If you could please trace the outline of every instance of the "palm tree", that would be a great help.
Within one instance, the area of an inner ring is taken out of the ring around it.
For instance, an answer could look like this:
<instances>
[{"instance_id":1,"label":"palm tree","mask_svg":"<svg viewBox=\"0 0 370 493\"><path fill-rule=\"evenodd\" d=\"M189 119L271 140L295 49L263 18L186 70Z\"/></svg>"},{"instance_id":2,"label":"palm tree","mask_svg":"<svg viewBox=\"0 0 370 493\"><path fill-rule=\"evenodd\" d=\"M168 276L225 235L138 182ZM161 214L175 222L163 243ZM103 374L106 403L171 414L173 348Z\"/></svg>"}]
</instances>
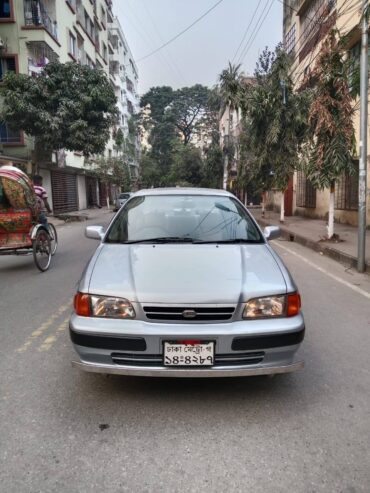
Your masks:
<instances>
[{"instance_id":1,"label":"palm tree","mask_svg":"<svg viewBox=\"0 0 370 493\"><path fill-rule=\"evenodd\" d=\"M221 97L221 114L223 114L227 108L228 114L228 135L230 140L231 130L231 116L235 110L238 116L241 101L242 89L241 79L242 77L240 70L241 65L233 65L230 61L228 67L229 68L223 70L219 76L219 80ZM224 167L223 188L226 189L228 181L228 174L229 156L226 152L224 162Z\"/></svg>"}]
</instances>

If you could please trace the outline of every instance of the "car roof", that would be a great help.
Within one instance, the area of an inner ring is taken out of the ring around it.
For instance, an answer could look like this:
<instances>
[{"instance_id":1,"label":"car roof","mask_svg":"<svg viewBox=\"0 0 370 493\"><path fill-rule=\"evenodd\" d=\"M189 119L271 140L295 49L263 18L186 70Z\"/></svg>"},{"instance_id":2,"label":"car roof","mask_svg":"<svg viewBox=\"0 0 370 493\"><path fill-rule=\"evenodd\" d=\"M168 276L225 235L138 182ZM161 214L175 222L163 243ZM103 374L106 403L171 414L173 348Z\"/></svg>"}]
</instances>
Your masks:
<instances>
[{"instance_id":1,"label":"car roof","mask_svg":"<svg viewBox=\"0 0 370 493\"><path fill-rule=\"evenodd\" d=\"M164 188L159 188L143 189L138 191L133 194L134 196L163 195L198 195L209 196L213 195L230 197L234 197L234 195L227 191L222 189L201 188L183 187L162 187Z\"/></svg>"}]
</instances>

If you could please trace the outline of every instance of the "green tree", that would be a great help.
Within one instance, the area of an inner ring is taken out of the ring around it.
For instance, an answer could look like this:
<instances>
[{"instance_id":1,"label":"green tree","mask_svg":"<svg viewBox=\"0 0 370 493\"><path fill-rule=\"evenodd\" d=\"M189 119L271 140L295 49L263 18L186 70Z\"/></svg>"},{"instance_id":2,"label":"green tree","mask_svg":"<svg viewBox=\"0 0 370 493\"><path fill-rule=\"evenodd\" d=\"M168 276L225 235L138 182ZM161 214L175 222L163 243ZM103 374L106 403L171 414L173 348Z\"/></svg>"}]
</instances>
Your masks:
<instances>
[{"instance_id":1,"label":"green tree","mask_svg":"<svg viewBox=\"0 0 370 493\"><path fill-rule=\"evenodd\" d=\"M180 158L193 153L192 149L188 154L182 153L181 146L189 146L194 132L201 132L203 136L209 131L212 135L216 130L217 120L215 107L216 103L210 99L211 90L198 84L192 87L187 87L174 91L169 87L152 88L141 98L141 105L143 109L141 113L141 125L149 133L148 142L151 148L142 156L140 169L142 182L150 186L161 186L185 180L183 166L179 165ZM195 168L199 160L197 155ZM186 161L191 168L191 162ZM190 171L188 178L193 175ZM188 183L200 184L191 181ZM175 176L178 171L180 176Z\"/></svg>"},{"instance_id":2,"label":"green tree","mask_svg":"<svg viewBox=\"0 0 370 493\"><path fill-rule=\"evenodd\" d=\"M74 63L62 64L55 62L47 65L42 74L36 77L8 72L5 77L2 92L4 99L4 108L1 116L13 129L25 131L29 135L35 138L35 154L34 159L38 165L43 160L51 161L51 152L63 149L71 151L80 151L86 156L103 153L110 134L110 129L117 119L116 96L104 72Z\"/></svg>"},{"instance_id":3,"label":"green tree","mask_svg":"<svg viewBox=\"0 0 370 493\"><path fill-rule=\"evenodd\" d=\"M218 143L214 142L207 150L206 155L203 166L203 174L202 185L206 187L213 188L221 188L222 184L223 170L223 155Z\"/></svg>"},{"instance_id":4,"label":"green tree","mask_svg":"<svg viewBox=\"0 0 370 493\"><path fill-rule=\"evenodd\" d=\"M328 239L332 238L334 231L334 204L335 182L344 174L354 174L353 155L355 151L355 138L353 122L353 110L348 80L348 65L345 61L341 40L337 31L331 31L322 45L318 59L313 71L312 77L315 81L315 91L309 113L309 121L311 128L310 142L306 170L307 175L315 187L319 189L330 188L330 196L328 230Z\"/></svg>"},{"instance_id":5,"label":"green tree","mask_svg":"<svg viewBox=\"0 0 370 493\"><path fill-rule=\"evenodd\" d=\"M201 184L203 176L203 164L200 151L191 144L184 146L178 143L174 148L173 162L169 178L170 185L175 186L198 186Z\"/></svg>"},{"instance_id":6,"label":"green tree","mask_svg":"<svg viewBox=\"0 0 370 493\"><path fill-rule=\"evenodd\" d=\"M241 105L243 89L242 76L240 69L241 65L234 65L229 62L228 68L223 70L219 76L219 80L221 103L221 112L223 113L227 110L228 118L228 131L227 136L228 140L225 144L223 179L223 188L226 189L228 182L228 172L233 156L232 147L234 143L231 141L232 131L231 133L232 115L234 111L238 112Z\"/></svg>"},{"instance_id":7,"label":"green tree","mask_svg":"<svg viewBox=\"0 0 370 493\"><path fill-rule=\"evenodd\" d=\"M102 156L95 160L87 160L86 167L90 169L91 173L98 178L100 182L104 184L107 189L109 184L115 185L123 190L127 191L131 191L131 179L128 164L121 156L107 158Z\"/></svg>"},{"instance_id":8,"label":"green tree","mask_svg":"<svg viewBox=\"0 0 370 493\"><path fill-rule=\"evenodd\" d=\"M291 58L279 45L273 54L267 50L261 55L256 74L257 84L248 91L248 102L246 106L246 130L248 134L250 147L253 151L254 176L263 188L263 193L273 186L282 192L280 221L284 222L284 195L289 180L299 165L299 158L308 130L309 93L305 91L297 93L293 91L293 81L290 74Z\"/></svg>"}]
</instances>

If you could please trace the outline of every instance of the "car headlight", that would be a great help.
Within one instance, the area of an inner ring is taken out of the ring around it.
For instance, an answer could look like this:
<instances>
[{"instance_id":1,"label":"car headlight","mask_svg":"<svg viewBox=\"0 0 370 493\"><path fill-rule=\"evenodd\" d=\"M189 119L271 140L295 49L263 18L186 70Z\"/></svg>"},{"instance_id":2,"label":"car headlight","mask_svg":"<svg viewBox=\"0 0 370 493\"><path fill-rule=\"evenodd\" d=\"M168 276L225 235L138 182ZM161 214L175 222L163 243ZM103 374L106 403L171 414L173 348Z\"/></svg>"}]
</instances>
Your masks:
<instances>
[{"instance_id":1,"label":"car headlight","mask_svg":"<svg viewBox=\"0 0 370 493\"><path fill-rule=\"evenodd\" d=\"M247 319L266 318L280 317L285 316L289 317L297 315L299 313L301 305L301 301L299 293L292 293L287 295L279 295L256 298L249 300L245 305L243 313L243 318Z\"/></svg>"},{"instance_id":2,"label":"car headlight","mask_svg":"<svg viewBox=\"0 0 370 493\"><path fill-rule=\"evenodd\" d=\"M115 297L105 296L89 295L81 293L77 293L75 297L75 301L74 303L76 314L82 316L105 318L132 319L136 316L135 311L131 303L127 299Z\"/></svg>"}]
</instances>

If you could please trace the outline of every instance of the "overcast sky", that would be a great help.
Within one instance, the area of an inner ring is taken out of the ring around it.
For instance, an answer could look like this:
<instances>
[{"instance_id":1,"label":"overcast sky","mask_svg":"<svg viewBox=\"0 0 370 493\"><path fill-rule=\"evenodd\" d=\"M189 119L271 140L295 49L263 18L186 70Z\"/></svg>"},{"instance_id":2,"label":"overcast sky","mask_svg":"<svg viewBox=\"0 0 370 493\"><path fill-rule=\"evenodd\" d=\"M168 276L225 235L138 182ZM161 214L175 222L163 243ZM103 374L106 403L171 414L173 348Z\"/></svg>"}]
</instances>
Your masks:
<instances>
[{"instance_id":1,"label":"overcast sky","mask_svg":"<svg viewBox=\"0 0 370 493\"><path fill-rule=\"evenodd\" d=\"M211 87L215 83L220 72L235 55L257 6L259 7L239 52L233 62L238 61L239 56L244 52L242 67L246 74L252 74L258 56L266 45L272 48L282 39L282 3L277 0L223 0L219 5L197 24L179 38L156 54L138 63L140 83L139 90L143 95L150 87L160 85L169 85L176 88L200 83ZM113 11L119 18L135 60L139 60L179 33L214 5L217 0L114 0ZM269 12L253 41L253 32L258 20L262 21L270 6Z\"/></svg>"}]
</instances>

